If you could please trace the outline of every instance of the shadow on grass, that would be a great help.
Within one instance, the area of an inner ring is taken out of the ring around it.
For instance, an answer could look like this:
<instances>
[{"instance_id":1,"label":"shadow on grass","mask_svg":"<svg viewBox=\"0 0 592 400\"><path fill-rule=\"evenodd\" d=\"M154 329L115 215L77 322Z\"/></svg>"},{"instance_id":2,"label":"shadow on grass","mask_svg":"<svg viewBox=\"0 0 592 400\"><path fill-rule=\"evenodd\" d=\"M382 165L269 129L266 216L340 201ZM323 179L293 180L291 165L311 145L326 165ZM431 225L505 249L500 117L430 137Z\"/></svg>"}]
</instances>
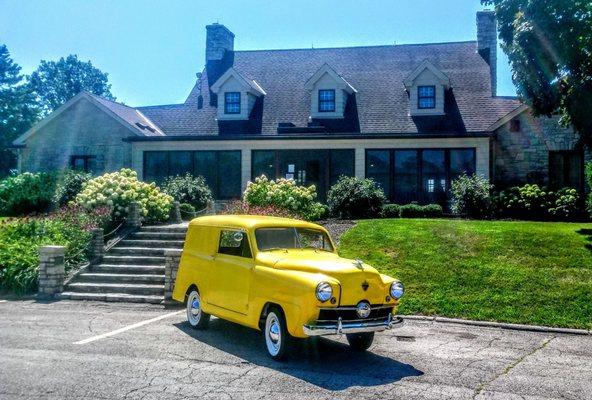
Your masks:
<instances>
[{"instance_id":1,"label":"shadow on grass","mask_svg":"<svg viewBox=\"0 0 592 400\"><path fill-rule=\"evenodd\" d=\"M317 386L330 390L341 390L354 386L375 386L396 382L406 377L422 376L423 372L408 364L402 363L387 357L375 354L370 351L360 353L351 351L347 345L334 341L322 338L297 341L290 358L283 362L278 362L271 359L267 354L261 332L219 319L213 319L208 329L199 331L192 329L186 322L174 324L178 329L196 340L257 365L267 367L292 376Z\"/></svg>"},{"instance_id":2,"label":"shadow on grass","mask_svg":"<svg viewBox=\"0 0 592 400\"><path fill-rule=\"evenodd\" d=\"M577 231L577 233L582 235L587 236L587 240L590 242L592 242L592 229L589 229L585 228ZM592 243L588 243L584 246L589 250L592 251Z\"/></svg>"}]
</instances>

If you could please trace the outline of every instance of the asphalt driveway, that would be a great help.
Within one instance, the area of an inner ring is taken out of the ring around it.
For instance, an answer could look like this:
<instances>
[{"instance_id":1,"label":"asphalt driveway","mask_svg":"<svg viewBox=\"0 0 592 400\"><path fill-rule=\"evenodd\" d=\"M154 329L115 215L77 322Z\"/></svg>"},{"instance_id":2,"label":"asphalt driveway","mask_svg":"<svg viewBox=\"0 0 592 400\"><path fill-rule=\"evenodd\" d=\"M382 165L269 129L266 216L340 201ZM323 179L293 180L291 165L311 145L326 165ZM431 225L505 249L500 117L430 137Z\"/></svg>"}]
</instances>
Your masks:
<instances>
[{"instance_id":1,"label":"asphalt driveway","mask_svg":"<svg viewBox=\"0 0 592 400\"><path fill-rule=\"evenodd\" d=\"M185 324L183 312L151 306L60 301L47 304L28 300L0 302L0 399L50 399L193 399L198 398L221 399L336 399L394 399L453 398L514 399L547 398L592 399L592 337L521 332L420 321L408 321L404 328L379 334L370 351L362 354L350 352L343 339L302 344L292 359L282 363L268 359L259 332L214 319L208 332L193 331Z\"/></svg>"}]
</instances>

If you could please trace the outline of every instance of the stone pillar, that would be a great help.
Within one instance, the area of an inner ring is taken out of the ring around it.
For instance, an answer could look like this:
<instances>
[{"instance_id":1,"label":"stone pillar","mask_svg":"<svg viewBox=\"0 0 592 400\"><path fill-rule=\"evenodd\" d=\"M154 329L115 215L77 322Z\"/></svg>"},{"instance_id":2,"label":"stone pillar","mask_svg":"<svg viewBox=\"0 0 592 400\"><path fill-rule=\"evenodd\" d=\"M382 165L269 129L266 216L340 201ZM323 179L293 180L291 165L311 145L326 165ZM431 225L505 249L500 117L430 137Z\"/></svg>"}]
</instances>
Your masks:
<instances>
[{"instance_id":1,"label":"stone pillar","mask_svg":"<svg viewBox=\"0 0 592 400\"><path fill-rule=\"evenodd\" d=\"M206 209L204 215L216 215L215 204L213 201L209 201L206 205Z\"/></svg>"},{"instance_id":2,"label":"stone pillar","mask_svg":"<svg viewBox=\"0 0 592 400\"><path fill-rule=\"evenodd\" d=\"M170 219L172 223L178 224L183 222L181 216L180 208L180 204L178 201L174 201L172 206L170 215Z\"/></svg>"},{"instance_id":3,"label":"stone pillar","mask_svg":"<svg viewBox=\"0 0 592 400\"><path fill-rule=\"evenodd\" d=\"M90 231L92 235L90 241L90 250L89 259L91 263L98 263L101 261L104 254L104 234L102 228L94 228Z\"/></svg>"},{"instance_id":4,"label":"stone pillar","mask_svg":"<svg viewBox=\"0 0 592 400\"><path fill-rule=\"evenodd\" d=\"M40 261L39 266L38 297L44 299L53 298L54 295L63 291L65 272L65 252L66 248L63 246L44 246L39 248Z\"/></svg>"},{"instance_id":5,"label":"stone pillar","mask_svg":"<svg viewBox=\"0 0 592 400\"><path fill-rule=\"evenodd\" d=\"M141 226L141 214L140 216L141 211L139 203L135 202L131 202L129 206L129 209L126 224L130 227L136 228L140 228Z\"/></svg>"},{"instance_id":6,"label":"stone pillar","mask_svg":"<svg viewBox=\"0 0 592 400\"><path fill-rule=\"evenodd\" d=\"M169 305L174 304L172 297L173 290L177 274L182 253L182 249L169 249L164 251L165 259L165 272L164 295L164 299L165 305Z\"/></svg>"}]
</instances>

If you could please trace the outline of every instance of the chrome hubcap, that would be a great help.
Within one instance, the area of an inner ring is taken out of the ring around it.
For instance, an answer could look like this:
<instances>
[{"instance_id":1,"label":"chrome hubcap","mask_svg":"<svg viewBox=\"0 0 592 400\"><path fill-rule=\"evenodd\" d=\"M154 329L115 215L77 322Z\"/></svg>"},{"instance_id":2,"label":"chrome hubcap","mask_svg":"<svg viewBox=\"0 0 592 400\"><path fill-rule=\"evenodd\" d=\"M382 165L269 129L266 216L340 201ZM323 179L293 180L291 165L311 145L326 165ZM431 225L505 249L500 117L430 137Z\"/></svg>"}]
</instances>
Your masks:
<instances>
[{"instance_id":1,"label":"chrome hubcap","mask_svg":"<svg viewBox=\"0 0 592 400\"><path fill-rule=\"evenodd\" d=\"M276 320L274 321L271 326L269 332L269 336L271 340L275 343L276 343L279 341L280 335L280 330Z\"/></svg>"},{"instance_id":2,"label":"chrome hubcap","mask_svg":"<svg viewBox=\"0 0 592 400\"><path fill-rule=\"evenodd\" d=\"M281 332L280 323L278 319L276 314L272 312L268 315L266 320L265 339L268 351L273 357L278 354L280 350L281 346Z\"/></svg>"},{"instance_id":3,"label":"chrome hubcap","mask_svg":"<svg viewBox=\"0 0 592 400\"><path fill-rule=\"evenodd\" d=\"M197 315L199 312L200 308L200 304L198 299L194 299L191 304L191 312L193 315Z\"/></svg>"},{"instance_id":4,"label":"chrome hubcap","mask_svg":"<svg viewBox=\"0 0 592 400\"><path fill-rule=\"evenodd\" d=\"M189 322L192 326L196 326L199 322L201 317L200 299L199 294L195 291L190 293L187 303L187 318Z\"/></svg>"}]
</instances>

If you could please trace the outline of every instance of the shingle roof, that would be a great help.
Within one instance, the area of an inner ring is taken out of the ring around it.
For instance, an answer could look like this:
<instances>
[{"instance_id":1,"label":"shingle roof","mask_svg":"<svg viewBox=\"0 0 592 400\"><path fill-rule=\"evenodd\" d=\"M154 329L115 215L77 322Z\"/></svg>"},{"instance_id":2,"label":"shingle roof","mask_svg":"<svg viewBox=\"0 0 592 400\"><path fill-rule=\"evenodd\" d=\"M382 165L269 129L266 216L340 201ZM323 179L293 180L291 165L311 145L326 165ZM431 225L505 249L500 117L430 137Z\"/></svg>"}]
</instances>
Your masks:
<instances>
[{"instance_id":1,"label":"shingle roof","mask_svg":"<svg viewBox=\"0 0 592 400\"><path fill-rule=\"evenodd\" d=\"M305 83L325 62L357 89L354 102L348 103L345 120L324 121L330 132L357 132L373 134L388 133L457 133L485 132L495 122L522 104L515 98L491 97L489 65L478 55L476 41L450 43L337 48L247 51L235 51L230 65L243 76L256 80L267 94L249 122L217 122L216 107L211 104L209 86L214 83L209 81L207 68L184 104L144 107L138 108L143 114L160 127L166 135L206 135L231 133L236 134L245 133L271 135L277 134L278 123L289 122L300 127L306 127L310 113L310 94L305 88ZM428 60L450 78L452 88L446 95L446 117L409 117L409 97L402 83L423 60Z\"/></svg>"}]
</instances>

